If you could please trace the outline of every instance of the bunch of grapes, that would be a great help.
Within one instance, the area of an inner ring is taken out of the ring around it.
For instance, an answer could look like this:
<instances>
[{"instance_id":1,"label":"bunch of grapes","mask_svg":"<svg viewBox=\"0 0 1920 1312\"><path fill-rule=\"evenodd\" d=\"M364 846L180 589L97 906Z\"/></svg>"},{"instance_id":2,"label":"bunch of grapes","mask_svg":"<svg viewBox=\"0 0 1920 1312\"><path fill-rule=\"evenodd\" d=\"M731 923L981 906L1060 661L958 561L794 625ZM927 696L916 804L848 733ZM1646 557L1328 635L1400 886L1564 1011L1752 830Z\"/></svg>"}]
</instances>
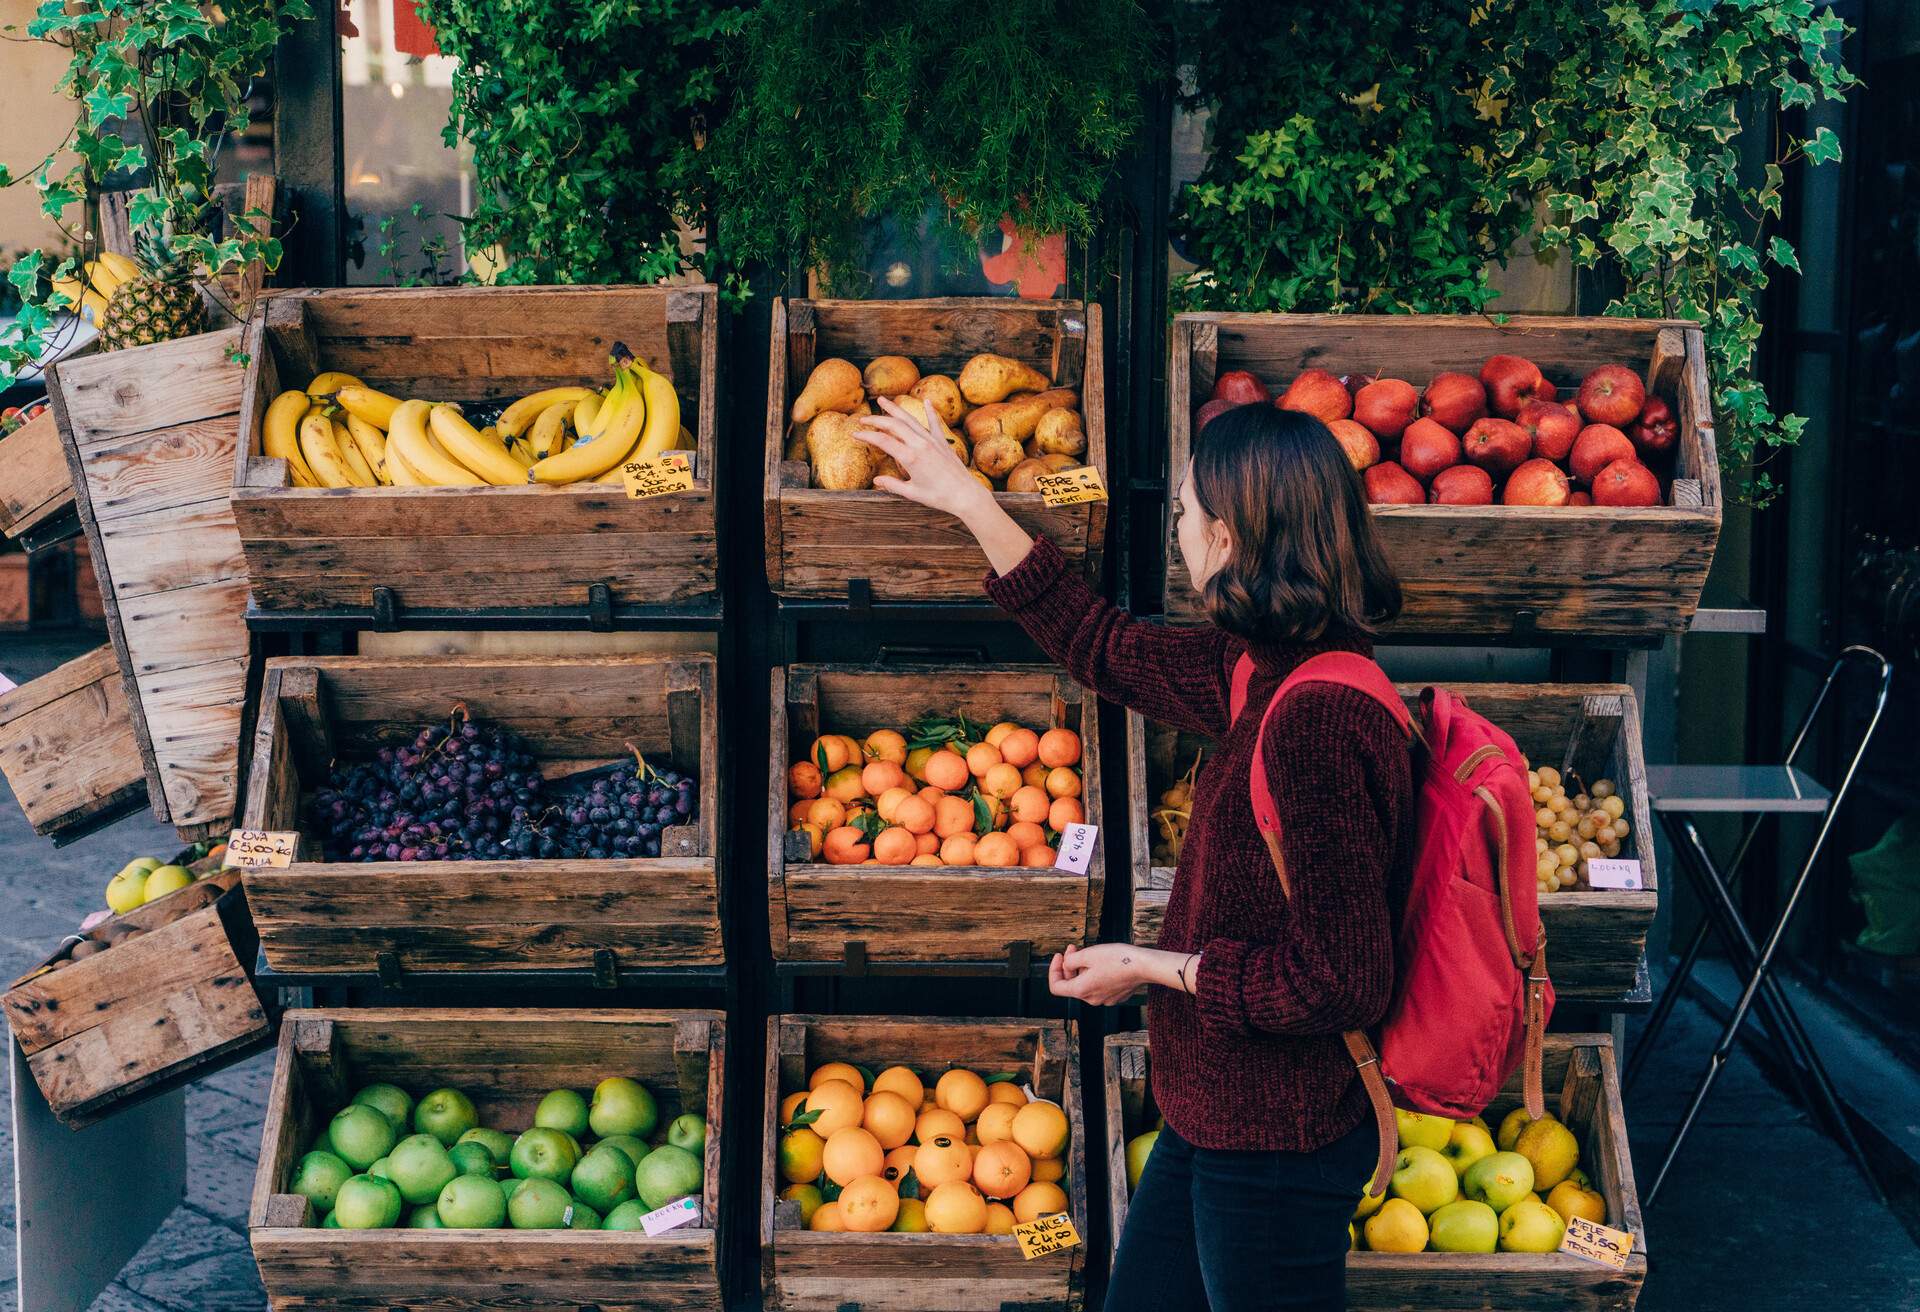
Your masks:
<instances>
[{"instance_id":1,"label":"bunch of grapes","mask_svg":"<svg viewBox=\"0 0 1920 1312\"><path fill-rule=\"evenodd\" d=\"M1600 779L1588 790L1569 797L1560 771L1546 766L1528 771L1528 782L1535 805L1538 888L1542 894L1574 887L1586 879L1587 864L1591 859L1618 857L1630 825L1624 816L1625 805L1612 780Z\"/></svg>"},{"instance_id":2,"label":"bunch of grapes","mask_svg":"<svg viewBox=\"0 0 1920 1312\"><path fill-rule=\"evenodd\" d=\"M671 769L657 769L641 761L594 775L585 787L561 796L544 834L526 830L514 835L516 856L546 855L549 843L555 849L552 855L592 857L659 857L664 829L687 823L694 817L697 799L694 778Z\"/></svg>"}]
</instances>

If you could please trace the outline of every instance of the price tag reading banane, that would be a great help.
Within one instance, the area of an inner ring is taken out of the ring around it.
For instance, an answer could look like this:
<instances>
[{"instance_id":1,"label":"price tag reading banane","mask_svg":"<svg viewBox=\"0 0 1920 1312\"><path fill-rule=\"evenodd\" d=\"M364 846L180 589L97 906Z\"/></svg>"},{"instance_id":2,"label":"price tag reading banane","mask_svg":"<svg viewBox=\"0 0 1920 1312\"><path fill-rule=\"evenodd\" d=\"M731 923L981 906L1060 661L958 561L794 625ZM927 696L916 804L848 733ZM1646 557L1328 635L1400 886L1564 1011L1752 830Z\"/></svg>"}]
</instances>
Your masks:
<instances>
[{"instance_id":1,"label":"price tag reading banane","mask_svg":"<svg viewBox=\"0 0 1920 1312\"><path fill-rule=\"evenodd\" d=\"M299 834L295 831L266 831L241 828L231 830L223 863L229 867L254 868L287 868L294 862Z\"/></svg>"},{"instance_id":2,"label":"price tag reading banane","mask_svg":"<svg viewBox=\"0 0 1920 1312\"><path fill-rule=\"evenodd\" d=\"M622 472L625 487L629 499L638 499L691 490L694 486L692 453L687 451L669 451L653 458L624 464Z\"/></svg>"},{"instance_id":3,"label":"price tag reading banane","mask_svg":"<svg viewBox=\"0 0 1920 1312\"><path fill-rule=\"evenodd\" d=\"M1031 1222L1016 1224L1012 1230L1025 1258L1029 1260L1079 1245L1082 1241L1067 1213L1056 1213L1041 1217Z\"/></svg>"},{"instance_id":4,"label":"price tag reading banane","mask_svg":"<svg viewBox=\"0 0 1920 1312\"><path fill-rule=\"evenodd\" d=\"M1567 1220L1560 1251L1623 1271L1633 1247L1633 1236L1629 1233L1575 1215Z\"/></svg>"},{"instance_id":5,"label":"price tag reading banane","mask_svg":"<svg viewBox=\"0 0 1920 1312\"><path fill-rule=\"evenodd\" d=\"M1095 501L1107 501L1108 495L1098 470L1090 465L1050 474L1040 474L1035 479L1036 489L1040 492L1046 505L1052 507L1067 506Z\"/></svg>"}]
</instances>

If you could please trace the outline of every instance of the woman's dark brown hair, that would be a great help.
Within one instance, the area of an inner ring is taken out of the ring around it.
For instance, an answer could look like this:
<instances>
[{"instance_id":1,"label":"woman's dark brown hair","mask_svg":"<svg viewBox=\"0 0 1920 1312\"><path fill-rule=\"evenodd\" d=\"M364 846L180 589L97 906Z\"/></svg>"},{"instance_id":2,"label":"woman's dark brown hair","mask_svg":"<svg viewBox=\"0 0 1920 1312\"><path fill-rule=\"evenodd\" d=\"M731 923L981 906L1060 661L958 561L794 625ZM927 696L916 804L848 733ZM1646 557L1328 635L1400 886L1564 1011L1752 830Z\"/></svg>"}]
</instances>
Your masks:
<instances>
[{"instance_id":1,"label":"woman's dark brown hair","mask_svg":"<svg viewBox=\"0 0 1920 1312\"><path fill-rule=\"evenodd\" d=\"M1337 440L1317 418L1265 404L1248 404L1220 414L1199 435L1192 460L1193 488L1202 511L1225 523L1232 541L1227 560L1203 587L1203 602L1210 619L1226 630L1258 643L1310 642L1331 634L1369 635L1401 611L1401 589L1375 533L1361 483Z\"/></svg>"}]
</instances>

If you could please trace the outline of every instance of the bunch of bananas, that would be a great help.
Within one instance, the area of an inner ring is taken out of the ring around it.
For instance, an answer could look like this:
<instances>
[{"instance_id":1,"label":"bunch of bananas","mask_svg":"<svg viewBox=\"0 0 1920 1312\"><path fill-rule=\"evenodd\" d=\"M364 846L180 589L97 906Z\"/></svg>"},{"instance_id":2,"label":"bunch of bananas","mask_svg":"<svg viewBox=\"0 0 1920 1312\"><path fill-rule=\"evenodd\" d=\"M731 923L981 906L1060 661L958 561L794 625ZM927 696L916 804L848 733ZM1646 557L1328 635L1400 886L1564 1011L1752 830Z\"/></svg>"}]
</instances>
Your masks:
<instances>
[{"instance_id":1,"label":"bunch of bananas","mask_svg":"<svg viewBox=\"0 0 1920 1312\"><path fill-rule=\"evenodd\" d=\"M269 405L263 426L263 453L286 460L295 487L558 485L586 482L619 484L623 464L694 446L691 436L681 424L679 402L670 379L651 371L618 342L610 360L614 380L604 392L585 385L544 389L515 401L490 425L476 429L456 403L397 398L338 371L320 374L304 390L284 392Z\"/></svg>"},{"instance_id":2,"label":"bunch of bananas","mask_svg":"<svg viewBox=\"0 0 1920 1312\"><path fill-rule=\"evenodd\" d=\"M128 256L113 252L102 252L98 259L86 261L76 276L54 279L53 289L78 307L74 312L97 327L104 321L108 301L121 284L140 275L139 266Z\"/></svg>"}]
</instances>

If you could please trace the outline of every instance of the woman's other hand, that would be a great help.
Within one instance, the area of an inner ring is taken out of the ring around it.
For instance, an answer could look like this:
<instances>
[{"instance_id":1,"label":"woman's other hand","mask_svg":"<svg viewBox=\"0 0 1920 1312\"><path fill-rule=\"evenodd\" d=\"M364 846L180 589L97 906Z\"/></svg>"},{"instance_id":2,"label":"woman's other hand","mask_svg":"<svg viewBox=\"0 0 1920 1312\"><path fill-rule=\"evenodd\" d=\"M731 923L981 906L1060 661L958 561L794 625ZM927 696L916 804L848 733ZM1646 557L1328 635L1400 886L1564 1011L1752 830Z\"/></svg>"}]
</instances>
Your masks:
<instances>
[{"instance_id":1,"label":"woman's other hand","mask_svg":"<svg viewBox=\"0 0 1920 1312\"><path fill-rule=\"evenodd\" d=\"M1054 995L1074 998L1098 1006L1117 1005L1132 997L1147 980L1140 969L1142 950L1130 944L1112 943L1077 948L1070 946L1052 958L1049 970L1049 988Z\"/></svg>"}]
</instances>

